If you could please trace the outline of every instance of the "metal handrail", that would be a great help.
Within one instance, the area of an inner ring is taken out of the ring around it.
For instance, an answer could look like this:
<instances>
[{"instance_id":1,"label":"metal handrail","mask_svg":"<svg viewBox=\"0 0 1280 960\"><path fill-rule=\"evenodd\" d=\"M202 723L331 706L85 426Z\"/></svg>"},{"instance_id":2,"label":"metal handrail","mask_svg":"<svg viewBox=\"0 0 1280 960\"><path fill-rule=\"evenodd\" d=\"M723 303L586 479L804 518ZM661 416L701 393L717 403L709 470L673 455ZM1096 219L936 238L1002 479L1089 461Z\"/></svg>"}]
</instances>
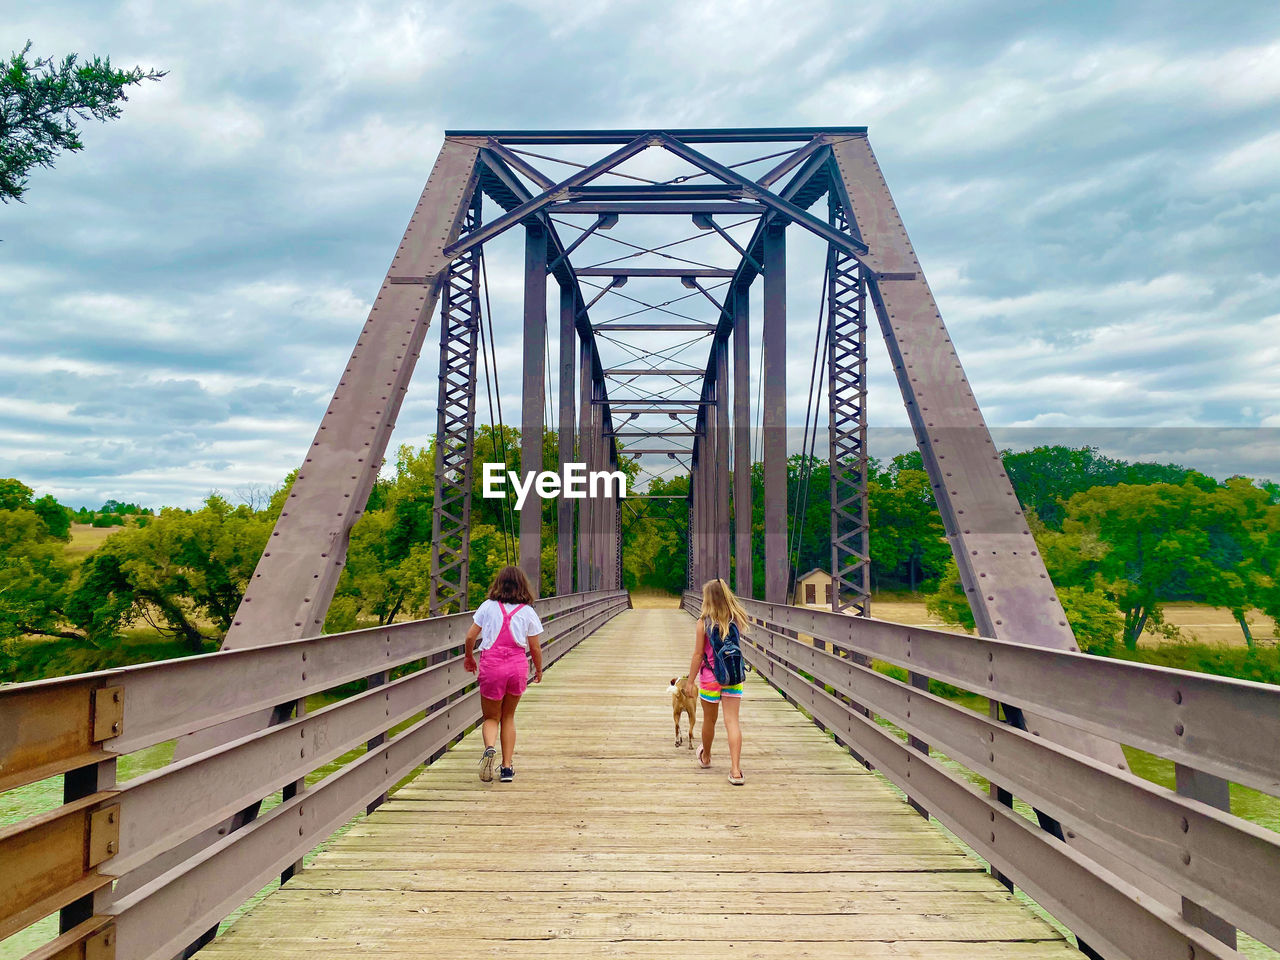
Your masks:
<instances>
[{"instance_id":1,"label":"metal handrail","mask_svg":"<svg viewBox=\"0 0 1280 960\"><path fill-rule=\"evenodd\" d=\"M744 656L761 675L847 744L1104 955L1139 956L1169 955L1232 956L1236 953L1090 856L1090 846L1055 838L929 758L925 742L991 782L1001 784L1059 823L1068 838L1086 839L1155 881L1274 947L1280 944L1280 916L1273 891L1280 888L1280 835L1027 732L980 715L856 661L800 640L799 632L856 653L875 656L942 679L1041 711L1038 695L1046 677L1019 684L1025 662L1007 653L1027 649L1004 642L746 600L742 603L756 623L744 642ZM1154 686L1172 682L1209 700L1240 691L1274 704L1280 689L1124 662L1124 677L1155 675ZM1030 648L1065 659L1078 671L1097 664L1105 677L1114 660ZM881 717L908 734L910 746L866 713ZM1127 731L1108 725L1101 730L1120 742L1133 742ZM687 592L682 606L696 616L701 598ZM973 669L971 650L985 648L993 655L981 657L981 673ZM942 650L943 639L966 642L962 649ZM1140 695L1125 705L1140 710L1147 700Z\"/></svg>"}]
</instances>

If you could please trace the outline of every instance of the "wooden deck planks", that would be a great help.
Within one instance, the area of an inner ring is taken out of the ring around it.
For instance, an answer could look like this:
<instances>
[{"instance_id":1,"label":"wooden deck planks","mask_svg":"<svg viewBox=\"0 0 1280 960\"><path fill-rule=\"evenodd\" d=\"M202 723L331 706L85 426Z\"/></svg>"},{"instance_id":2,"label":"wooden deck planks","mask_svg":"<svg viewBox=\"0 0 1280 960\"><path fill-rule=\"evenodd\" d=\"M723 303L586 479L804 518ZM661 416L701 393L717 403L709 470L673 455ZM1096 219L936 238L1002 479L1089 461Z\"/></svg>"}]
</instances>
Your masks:
<instances>
[{"instance_id":1,"label":"wooden deck planks","mask_svg":"<svg viewBox=\"0 0 1280 960\"><path fill-rule=\"evenodd\" d=\"M687 667L692 639L691 620L679 610L636 609L615 619L551 669L520 706L515 783L480 784L476 775L480 733L472 734L371 816L356 823L292 881L252 909L200 955L210 958L345 958L361 952L388 958L558 957L677 958L731 946L735 957L798 960L901 957L1066 960L1080 956L1051 926L1025 908L948 839L844 753L753 673L742 706L746 787L729 786L722 728L718 732L711 771L697 770L692 751L675 745L667 683Z\"/></svg>"}]
</instances>

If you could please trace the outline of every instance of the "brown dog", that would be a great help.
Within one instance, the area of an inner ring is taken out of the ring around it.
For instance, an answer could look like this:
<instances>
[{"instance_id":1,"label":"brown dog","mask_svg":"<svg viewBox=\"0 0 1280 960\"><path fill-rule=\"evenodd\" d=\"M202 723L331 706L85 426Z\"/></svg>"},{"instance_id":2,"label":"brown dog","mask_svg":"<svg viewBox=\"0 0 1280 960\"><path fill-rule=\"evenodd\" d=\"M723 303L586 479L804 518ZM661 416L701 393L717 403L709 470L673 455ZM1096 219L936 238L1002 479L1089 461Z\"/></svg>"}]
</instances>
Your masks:
<instances>
[{"instance_id":1,"label":"brown dog","mask_svg":"<svg viewBox=\"0 0 1280 960\"><path fill-rule=\"evenodd\" d=\"M680 727L681 714L687 714L689 722L688 741L688 749L694 749L694 739L693 734L695 719L696 697L687 695L684 689L687 676L682 676L677 679L672 679L669 691L671 693L675 728L675 746L680 746L682 742Z\"/></svg>"}]
</instances>

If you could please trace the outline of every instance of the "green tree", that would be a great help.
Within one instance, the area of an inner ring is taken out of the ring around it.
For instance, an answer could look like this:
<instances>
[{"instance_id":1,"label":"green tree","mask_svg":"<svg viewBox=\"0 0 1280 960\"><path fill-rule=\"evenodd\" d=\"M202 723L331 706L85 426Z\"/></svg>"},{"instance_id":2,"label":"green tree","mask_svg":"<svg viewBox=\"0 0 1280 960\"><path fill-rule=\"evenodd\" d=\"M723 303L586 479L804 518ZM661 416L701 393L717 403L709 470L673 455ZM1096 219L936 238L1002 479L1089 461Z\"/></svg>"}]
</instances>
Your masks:
<instances>
[{"instance_id":1,"label":"green tree","mask_svg":"<svg viewBox=\"0 0 1280 960\"><path fill-rule=\"evenodd\" d=\"M32 502L33 489L14 478L0 479L0 510L19 510L30 506Z\"/></svg>"},{"instance_id":2,"label":"green tree","mask_svg":"<svg viewBox=\"0 0 1280 960\"><path fill-rule=\"evenodd\" d=\"M1265 608L1275 585L1276 570L1280 567L1280 508L1271 503L1270 493L1244 477L1233 477L1210 491L1201 508L1199 521L1208 536L1207 562L1195 591L1204 602L1228 609L1239 625L1248 647L1254 648L1257 644L1246 618L1253 607Z\"/></svg>"},{"instance_id":3,"label":"green tree","mask_svg":"<svg viewBox=\"0 0 1280 960\"><path fill-rule=\"evenodd\" d=\"M935 582L943 575L951 553L929 479L919 463L919 453L894 457L888 470L883 472L874 464L869 474L868 487L871 564L877 586L887 580L903 584L914 592L924 583Z\"/></svg>"},{"instance_id":4,"label":"green tree","mask_svg":"<svg viewBox=\"0 0 1280 960\"><path fill-rule=\"evenodd\" d=\"M1209 555L1206 503L1212 495L1192 482L1182 484L1120 485L1095 488L1073 495L1067 503L1063 532L1096 536L1105 547L1099 559L1085 572L1097 574L1124 615L1123 640L1127 649L1135 649L1141 633L1149 625L1174 633L1163 621L1162 604L1166 599L1208 582L1215 574Z\"/></svg>"},{"instance_id":5,"label":"green tree","mask_svg":"<svg viewBox=\"0 0 1280 960\"><path fill-rule=\"evenodd\" d=\"M1021 452L1002 451L1002 459L1006 472L1025 511L1035 511L1049 529L1060 529L1065 515L1065 503L1075 494L1100 486L1112 486L1122 483L1144 485L1158 483L1182 484L1194 472L1173 464L1134 463L1101 455L1095 447L1072 448L1060 445L1045 445Z\"/></svg>"},{"instance_id":6,"label":"green tree","mask_svg":"<svg viewBox=\"0 0 1280 960\"><path fill-rule=\"evenodd\" d=\"M38 515L52 536L57 539L65 541L70 540L70 528L72 520L72 514L70 510L62 505L51 495L46 495L33 501L30 508Z\"/></svg>"},{"instance_id":7,"label":"green tree","mask_svg":"<svg viewBox=\"0 0 1280 960\"><path fill-rule=\"evenodd\" d=\"M245 588L270 533L271 519L242 505L234 508L223 498L211 494L201 510L191 512L167 507L144 527L129 527L105 540L80 566L67 607L68 616L96 643L114 637L124 626L140 618L163 634L182 641L193 651L200 651L229 628ZM204 622L212 624L215 633L211 636Z\"/></svg>"},{"instance_id":8,"label":"green tree","mask_svg":"<svg viewBox=\"0 0 1280 960\"><path fill-rule=\"evenodd\" d=\"M73 567L64 557L63 543L53 536L39 515L30 509L0 509L0 647L7 660L13 642L24 634L79 638L79 634L67 627L64 607Z\"/></svg>"},{"instance_id":9,"label":"green tree","mask_svg":"<svg viewBox=\"0 0 1280 960\"><path fill-rule=\"evenodd\" d=\"M0 75L0 201L23 200L30 171L36 167L51 168L60 151L74 152L84 149L76 122L91 119L106 121L121 116L121 103L127 101L126 89L145 80L158 81L166 72L135 67L128 70L113 69L109 58L95 57L82 63L74 53L57 62L50 58L26 59L32 45L29 41L20 52L13 52Z\"/></svg>"}]
</instances>

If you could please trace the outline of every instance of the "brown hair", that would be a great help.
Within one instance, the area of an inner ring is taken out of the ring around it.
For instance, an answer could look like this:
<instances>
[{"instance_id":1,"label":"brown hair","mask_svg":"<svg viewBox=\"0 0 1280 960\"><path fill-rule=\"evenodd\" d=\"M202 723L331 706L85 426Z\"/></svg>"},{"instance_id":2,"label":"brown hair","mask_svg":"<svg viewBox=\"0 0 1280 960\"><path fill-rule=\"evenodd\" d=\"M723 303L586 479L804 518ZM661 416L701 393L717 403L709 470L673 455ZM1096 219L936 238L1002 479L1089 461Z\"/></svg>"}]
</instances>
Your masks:
<instances>
[{"instance_id":1,"label":"brown hair","mask_svg":"<svg viewBox=\"0 0 1280 960\"><path fill-rule=\"evenodd\" d=\"M700 617L709 619L719 627L722 635L727 634L730 622L737 623L739 631L745 633L748 617L745 611L724 580L718 578L706 582L703 586L703 598Z\"/></svg>"},{"instance_id":2,"label":"brown hair","mask_svg":"<svg viewBox=\"0 0 1280 960\"><path fill-rule=\"evenodd\" d=\"M534 600L532 589L526 576L519 567L508 565L499 570L492 583L488 593L488 599L507 603L532 604Z\"/></svg>"}]
</instances>

